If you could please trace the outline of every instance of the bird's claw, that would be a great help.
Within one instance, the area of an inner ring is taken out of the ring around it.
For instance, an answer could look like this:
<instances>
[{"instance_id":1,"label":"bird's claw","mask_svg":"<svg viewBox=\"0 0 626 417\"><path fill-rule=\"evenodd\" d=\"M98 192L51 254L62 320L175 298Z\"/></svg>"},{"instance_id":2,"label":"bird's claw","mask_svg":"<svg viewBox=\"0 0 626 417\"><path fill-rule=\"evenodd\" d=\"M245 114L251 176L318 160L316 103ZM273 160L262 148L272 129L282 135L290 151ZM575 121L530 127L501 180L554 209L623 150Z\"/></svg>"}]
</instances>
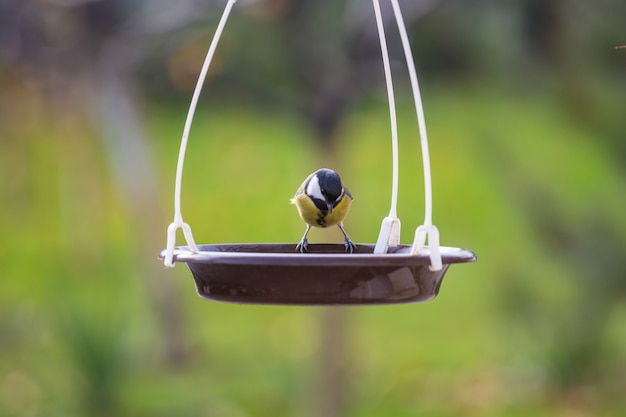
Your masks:
<instances>
[{"instance_id":1,"label":"bird's claw","mask_svg":"<svg viewBox=\"0 0 626 417\"><path fill-rule=\"evenodd\" d=\"M308 251L308 240L305 238L303 238L296 246L295 250L300 252L301 253L309 252Z\"/></svg>"},{"instance_id":2,"label":"bird's claw","mask_svg":"<svg viewBox=\"0 0 626 417\"><path fill-rule=\"evenodd\" d=\"M304 238L296 245L295 250L300 252L301 253L309 252L308 251L308 239ZM350 253L354 253L357 249L357 245L353 243L350 239L346 238L344 241L345 251Z\"/></svg>"},{"instance_id":3,"label":"bird's claw","mask_svg":"<svg viewBox=\"0 0 626 417\"><path fill-rule=\"evenodd\" d=\"M344 242L344 245L346 249L346 252L348 252L352 254L357 249L357 245L352 242L349 238L346 238Z\"/></svg>"}]
</instances>

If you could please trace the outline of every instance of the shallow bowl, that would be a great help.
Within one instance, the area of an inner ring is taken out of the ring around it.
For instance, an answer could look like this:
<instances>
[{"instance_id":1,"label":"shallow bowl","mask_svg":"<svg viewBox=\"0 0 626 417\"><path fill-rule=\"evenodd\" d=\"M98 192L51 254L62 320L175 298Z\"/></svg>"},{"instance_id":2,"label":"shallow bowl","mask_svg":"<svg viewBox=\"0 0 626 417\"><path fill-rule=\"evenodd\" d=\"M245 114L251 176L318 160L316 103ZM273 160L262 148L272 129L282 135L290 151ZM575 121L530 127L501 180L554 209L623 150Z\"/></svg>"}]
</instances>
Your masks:
<instances>
[{"instance_id":1,"label":"shallow bowl","mask_svg":"<svg viewBox=\"0 0 626 417\"><path fill-rule=\"evenodd\" d=\"M471 250L441 246L443 268L437 272L429 269L430 260L428 249L419 255L411 255L411 245L401 245L391 248L387 254L373 254L374 244L358 244L356 253L346 254L342 244L310 244L308 253L295 252L293 243L265 243L260 244L220 244L198 245L199 252L192 252L186 247L179 247L175 252L174 261L186 263L193 276L197 291L200 296L209 300L238 303L293 305L357 305L390 304L422 302L430 300L438 294L443 278L450 264L472 262L477 259Z\"/></svg>"}]
</instances>

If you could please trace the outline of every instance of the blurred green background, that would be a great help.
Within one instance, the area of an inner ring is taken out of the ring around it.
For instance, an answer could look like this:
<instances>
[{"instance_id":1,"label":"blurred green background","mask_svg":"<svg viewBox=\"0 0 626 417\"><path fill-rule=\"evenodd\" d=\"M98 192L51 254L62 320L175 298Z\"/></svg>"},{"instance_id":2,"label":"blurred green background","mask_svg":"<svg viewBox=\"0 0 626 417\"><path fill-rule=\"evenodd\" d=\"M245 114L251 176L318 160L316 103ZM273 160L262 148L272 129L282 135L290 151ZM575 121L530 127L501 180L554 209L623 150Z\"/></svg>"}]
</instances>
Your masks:
<instances>
[{"instance_id":1,"label":"blurred green background","mask_svg":"<svg viewBox=\"0 0 626 417\"><path fill-rule=\"evenodd\" d=\"M434 222L439 228L443 245L466 247L478 253L479 262L450 268L438 297L429 303L387 307L329 308L242 306L200 300L184 264L168 270L156 259L173 215L174 174L179 143L192 89L225 1L123 1L4 0L0 12L0 416L324 416L626 416L626 122L626 51L615 47L626 43L626 5L607 1L516 0L510 1L402 0L421 83L429 135L434 187ZM370 1L240 0L234 8L202 95L190 137L183 182L183 214L199 243L242 242L297 242L304 228L289 200L305 175L323 164L338 170L356 198L345 227L355 242L375 242L381 221L389 209L391 174L389 118L373 12ZM398 101L401 164L399 205L405 244L424 218L421 155L408 78L388 2L383 0ZM341 235L315 230L310 241L341 241Z\"/></svg>"}]
</instances>

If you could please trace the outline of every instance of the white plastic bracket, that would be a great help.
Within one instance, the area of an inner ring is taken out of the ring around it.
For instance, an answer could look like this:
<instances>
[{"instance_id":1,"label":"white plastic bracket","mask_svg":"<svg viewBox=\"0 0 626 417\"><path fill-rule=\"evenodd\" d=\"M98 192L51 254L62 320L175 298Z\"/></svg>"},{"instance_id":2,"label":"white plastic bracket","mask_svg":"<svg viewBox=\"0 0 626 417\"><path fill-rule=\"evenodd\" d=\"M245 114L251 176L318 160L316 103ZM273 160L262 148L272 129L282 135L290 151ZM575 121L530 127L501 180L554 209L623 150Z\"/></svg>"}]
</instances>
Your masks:
<instances>
[{"instance_id":1,"label":"white plastic bracket","mask_svg":"<svg viewBox=\"0 0 626 417\"><path fill-rule=\"evenodd\" d=\"M432 271L438 271L443 268L439 240L439 232L436 226L432 225L423 225L416 228L414 243L411 252L414 255L418 255L424 252L426 239L428 238L429 248L428 246L431 265L430 263L429 269Z\"/></svg>"},{"instance_id":2,"label":"white plastic bracket","mask_svg":"<svg viewBox=\"0 0 626 417\"><path fill-rule=\"evenodd\" d=\"M175 263L173 257L174 259L174 251L176 240L176 233L179 228L181 228L190 250L193 252L198 252L198 249L193 238L190 226L181 219L172 223L168 226L167 233L167 243L164 260L164 265L168 267L174 267Z\"/></svg>"},{"instance_id":3,"label":"white plastic bracket","mask_svg":"<svg viewBox=\"0 0 626 417\"><path fill-rule=\"evenodd\" d=\"M400 244L400 234L401 226L400 219L396 217L384 217L378 239L374 250L374 254L383 254L387 252L389 246L395 246Z\"/></svg>"}]
</instances>

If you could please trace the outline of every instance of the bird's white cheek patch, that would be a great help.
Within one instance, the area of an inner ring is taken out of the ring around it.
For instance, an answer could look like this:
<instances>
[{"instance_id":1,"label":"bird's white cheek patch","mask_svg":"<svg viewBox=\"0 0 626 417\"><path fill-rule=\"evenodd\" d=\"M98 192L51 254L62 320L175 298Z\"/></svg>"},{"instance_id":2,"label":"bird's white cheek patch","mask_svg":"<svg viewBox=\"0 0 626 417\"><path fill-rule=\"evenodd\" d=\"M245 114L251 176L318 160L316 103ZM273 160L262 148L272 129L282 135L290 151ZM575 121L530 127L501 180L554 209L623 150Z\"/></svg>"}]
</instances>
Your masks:
<instances>
[{"instance_id":1,"label":"bird's white cheek patch","mask_svg":"<svg viewBox=\"0 0 626 417\"><path fill-rule=\"evenodd\" d=\"M342 187L341 194L337 198L334 203L335 205L339 203L344 196L345 192L343 188Z\"/></svg>"},{"instance_id":2,"label":"bird's white cheek patch","mask_svg":"<svg viewBox=\"0 0 626 417\"><path fill-rule=\"evenodd\" d=\"M319 183L319 179L317 176L313 176L310 180L307 186L306 190L306 194L314 199L325 200L325 199L321 191L321 189Z\"/></svg>"}]
</instances>

